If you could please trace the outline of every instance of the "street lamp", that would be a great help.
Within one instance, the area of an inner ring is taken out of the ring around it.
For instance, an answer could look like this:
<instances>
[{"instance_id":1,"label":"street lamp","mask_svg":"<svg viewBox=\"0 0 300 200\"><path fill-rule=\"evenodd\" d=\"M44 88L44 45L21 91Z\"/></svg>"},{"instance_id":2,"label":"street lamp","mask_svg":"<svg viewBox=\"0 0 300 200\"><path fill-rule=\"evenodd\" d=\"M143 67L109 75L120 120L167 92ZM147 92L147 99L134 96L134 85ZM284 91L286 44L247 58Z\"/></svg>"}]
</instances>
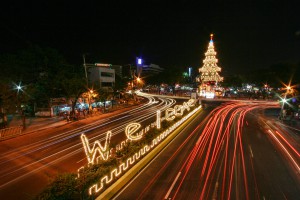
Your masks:
<instances>
[{"instance_id":1,"label":"street lamp","mask_svg":"<svg viewBox=\"0 0 300 200\"><path fill-rule=\"evenodd\" d=\"M14 89L17 90L17 102L19 105L19 95L20 91L23 91L23 89L21 88L25 87L21 85L21 81L18 85L14 83L15 86Z\"/></svg>"},{"instance_id":2,"label":"street lamp","mask_svg":"<svg viewBox=\"0 0 300 200\"><path fill-rule=\"evenodd\" d=\"M26 128L25 117L25 112L26 111L22 110L21 106L22 108L19 96L20 91L23 91L23 87L25 87L21 85L21 81L18 85L14 83L15 84L15 88L13 88L17 90L17 98L16 96L17 102L17 108L19 113L21 113L23 128L24 129Z\"/></svg>"},{"instance_id":3,"label":"street lamp","mask_svg":"<svg viewBox=\"0 0 300 200\"><path fill-rule=\"evenodd\" d=\"M12 83L16 86L13 88L17 90L17 94L19 94L20 91L23 91L23 89L21 88L25 87L21 85L22 83L21 82L17 85L16 83Z\"/></svg>"},{"instance_id":4,"label":"street lamp","mask_svg":"<svg viewBox=\"0 0 300 200\"><path fill-rule=\"evenodd\" d=\"M281 119L284 119L286 115L286 110L284 108L285 103L287 103L287 99L284 97L282 100L282 105L280 115Z\"/></svg>"},{"instance_id":5,"label":"street lamp","mask_svg":"<svg viewBox=\"0 0 300 200\"><path fill-rule=\"evenodd\" d=\"M137 87L140 87L138 86L143 87L143 83L144 85L142 78L138 77L136 77L136 83Z\"/></svg>"},{"instance_id":6,"label":"street lamp","mask_svg":"<svg viewBox=\"0 0 300 200\"><path fill-rule=\"evenodd\" d=\"M287 101L285 97L282 101L284 106L284 102L285 104Z\"/></svg>"}]
</instances>

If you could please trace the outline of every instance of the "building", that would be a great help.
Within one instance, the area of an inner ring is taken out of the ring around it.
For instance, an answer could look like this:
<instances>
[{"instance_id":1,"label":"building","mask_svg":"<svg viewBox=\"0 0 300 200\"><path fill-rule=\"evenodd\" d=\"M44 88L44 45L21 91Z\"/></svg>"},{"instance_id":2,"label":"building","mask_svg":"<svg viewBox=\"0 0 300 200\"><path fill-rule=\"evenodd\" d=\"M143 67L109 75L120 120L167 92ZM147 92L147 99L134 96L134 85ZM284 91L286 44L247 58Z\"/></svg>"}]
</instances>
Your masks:
<instances>
[{"instance_id":1,"label":"building","mask_svg":"<svg viewBox=\"0 0 300 200\"><path fill-rule=\"evenodd\" d=\"M96 87L101 88L105 88L109 89L115 86L115 69L112 69L111 64L107 64L97 63L95 64L86 64L88 80L89 85L92 85L95 89Z\"/></svg>"},{"instance_id":2,"label":"building","mask_svg":"<svg viewBox=\"0 0 300 200\"><path fill-rule=\"evenodd\" d=\"M141 76L143 77L148 76L152 76L156 75L160 73L165 69L163 67L162 69L159 65L153 64L149 64L151 65L147 65L137 66L137 76L141 77Z\"/></svg>"},{"instance_id":3,"label":"building","mask_svg":"<svg viewBox=\"0 0 300 200\"><path fill-rule=\"evenodd\" d=\"M119 65L111 65L110 68L115 70L115 75L121 78L123 77L123 66Z\"/></svg>"},{"instance_id":4,"label":"building","mask_svg":"<svg viewBox=\"0 0 300 200\"><path fill-rule=\"evenodd\" d=\"M134 69L133 68L131 64L126 64L128 65L123 65L122 68L122 77L120 78L125 79L131 79L133 74Z\"/></svg>"},{"instance_id":5,"label":"building","mask_svg":"<svg viewBox=\"0 0 300 200\"><path fill-rule=\"evenodd\" d=\"M143 77L145 75L155 75L162 72L165 69L158 66L160 65L153 64L149 64L151 65L143 65L142 70Z\"/></svg>"}]
</instances>

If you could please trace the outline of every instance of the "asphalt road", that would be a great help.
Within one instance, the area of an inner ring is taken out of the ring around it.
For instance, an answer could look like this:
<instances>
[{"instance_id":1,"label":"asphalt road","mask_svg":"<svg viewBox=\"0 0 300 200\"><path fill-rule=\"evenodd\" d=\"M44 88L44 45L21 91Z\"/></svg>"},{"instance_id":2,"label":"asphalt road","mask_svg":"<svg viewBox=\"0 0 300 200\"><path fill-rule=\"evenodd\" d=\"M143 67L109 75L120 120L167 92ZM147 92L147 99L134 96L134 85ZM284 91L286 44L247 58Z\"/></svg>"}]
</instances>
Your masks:
<instances>
[{"instance_id":1,"label":"asphalt road","mask_svg":"<svg viewBox=\"0 0 300 200\"><path fill-rule=\"evenodd\" d=\"M275 106L271 103L256 102L250 103L235 102L221 106L210 112L209 107L186 127L174 141L169 145L133 180L116 195L115 199L192 199L299 199L300 195L300 148L295 136L268 120L263 114L262 110Z\"/></svg>"},{"instance_id":2,"label":"asphalt road","mask_svg":"<svg viewBox=\"0 0 300 200\"><path fill-rule=\"evenodd\" d=\"M80 135L84 133L92 144L95 140L104 141L108 130L112 131L111 143L116 144L125 138L124 129L127 124L133 122L144 123L155 118L156 109L164 110L176 104L176 101L167 97L156 98L149 96L147 103L134 109L119 113L111 113L100 116L97 120L93 121L89 119L76 122L59 128L55 128L50 130L46 130L22 136L1 142L0 149L0 199L31 199L41 191L55 175L65 172L76 172L79 168L87 163L81 140Z\"/></svg>"}]
</instances>

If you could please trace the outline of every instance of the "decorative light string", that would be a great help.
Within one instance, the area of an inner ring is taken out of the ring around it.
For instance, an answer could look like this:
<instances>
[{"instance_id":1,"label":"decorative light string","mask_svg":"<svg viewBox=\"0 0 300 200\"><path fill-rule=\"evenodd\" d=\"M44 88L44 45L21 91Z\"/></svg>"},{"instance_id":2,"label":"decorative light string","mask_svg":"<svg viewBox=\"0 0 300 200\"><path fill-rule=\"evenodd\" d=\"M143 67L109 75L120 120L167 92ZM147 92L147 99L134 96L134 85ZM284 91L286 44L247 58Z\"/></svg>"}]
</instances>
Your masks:
<instances>
[{"instance_id":1,"label":"decorative light string","mask_svg":"<svg viewBox=\"0 0 300 200\"><path fill-rule=\"evenodd\" d=\"M96 193L100 191L104 186L104 184L109 184L113 180L126 171L130 166L134 164L143 156L156 146L162 141L172 132L192 115L200 109L202 105L200 105L177 122L168 128L153 139L150 145L146 145L139 150L132 156L127 159L126 162L121 163L119 166L111 171L110 174L105 176L100 179L99 183L95 184L89 188L89 194ZM170 108L165 111L165 117L161 117L161 111L157 109L156 116L156 121L147 126L140 131L141 124L135 122L130 124L126 126L125 130L125 134L128 138L117 145L116 145L115 149L118 151L122 150L127 143L131 141L136 141L142 139L143 135L147 133L150 129L155 127L159 130L161 127L161 122L165 120L170 121L174 120L177 116L182 116L185 110L190 111L190 107L196 106L195 105L196 100L191 99L187 102L185 102L181 105L177 105L173 107L175 108ZM106 135L105 144L102 146L99 140L95 141L92 148L91 148L87 137L82 133L81 138L85 153L88 161L88 165L92 165L96 163L101 159L105 161L112 155L112 149L109 149L110 140L112 135L111 131L108 131ZM78 171L78 176L80 176L80 171L84 169L84 167L80 167Z\"/></svg>"},{"instance_id":2,"label":"decorative light string","mask_svg":"<svg viewBox=\"0 0 300 200\"><path fill-rule=\"evenodd\" d=\"M172 132L179 126L184 122L191 116L201 108L201 106L199 106L189 113L184 117L166 130L158 136L152 140L151 145L146 145L137 152L132 156L127 159L126 162L121 163L118 167L112 170L109 175L107 175L101 178L99 182L93 185L89 188L89 195L92 195L93 193L97 193L102 190L105 184L107 184L111 183L114 179L118 178L120 174L124 173L129 167L137 162L141 156L145 155L147 153L161 142Z\"/></svg>"}]
</instances>

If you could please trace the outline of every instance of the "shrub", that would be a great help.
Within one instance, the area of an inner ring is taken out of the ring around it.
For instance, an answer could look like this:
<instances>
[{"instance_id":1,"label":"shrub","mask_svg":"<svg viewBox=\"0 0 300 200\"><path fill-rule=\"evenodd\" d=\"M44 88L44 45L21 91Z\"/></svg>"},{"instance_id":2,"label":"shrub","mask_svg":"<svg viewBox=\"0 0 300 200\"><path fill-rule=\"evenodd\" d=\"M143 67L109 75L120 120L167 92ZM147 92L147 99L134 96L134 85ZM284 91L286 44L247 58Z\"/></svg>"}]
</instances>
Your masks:
<instances>
[{"instance_id":1,"label":"shrub","mask_svg":"<svg viewBox=\"0 0 300 200\"><path fill-rule=\"evenodd\" d=\"M62 174L57 176L48 186L43 192L36 197L36 199L43 200L57 200L80 199L94 199L94 197L88 195L88 188L92 185L98 182L102 177L106 175L114 168L118 166L118 160L112 157L105 161L100 160L98 164L87 166L81 171L78 178L76 174L70 173ZM161 124L161 128L162 129L158 130L154 128L149 130L140 141L132 141L127 143L122 150L116 152L116 155L122 156L122 162L126 161L129 157L133 155L142 148L146 144L151 144L152 140L169 127L181 119L181 117L177 117L172 121L163 121ZM106 185L105 188L106 188L110 185ZM194 108L190 109L193 110Z\"/></svg>"},{"instance_id":2,"label":"shrub","mask_svg":"<svg viewBox=\"0 0 300 200\"><path fill-rule=\"evenodd\" d=\"M64 173L66 174L61 174L57 176L45 190L39 195L38 195L36 199L43 200L55 200L61 200L74 199L74 198L76 195L76 179L77 175L76 174L68 173Z\"/></svg>"}]
</instances>

